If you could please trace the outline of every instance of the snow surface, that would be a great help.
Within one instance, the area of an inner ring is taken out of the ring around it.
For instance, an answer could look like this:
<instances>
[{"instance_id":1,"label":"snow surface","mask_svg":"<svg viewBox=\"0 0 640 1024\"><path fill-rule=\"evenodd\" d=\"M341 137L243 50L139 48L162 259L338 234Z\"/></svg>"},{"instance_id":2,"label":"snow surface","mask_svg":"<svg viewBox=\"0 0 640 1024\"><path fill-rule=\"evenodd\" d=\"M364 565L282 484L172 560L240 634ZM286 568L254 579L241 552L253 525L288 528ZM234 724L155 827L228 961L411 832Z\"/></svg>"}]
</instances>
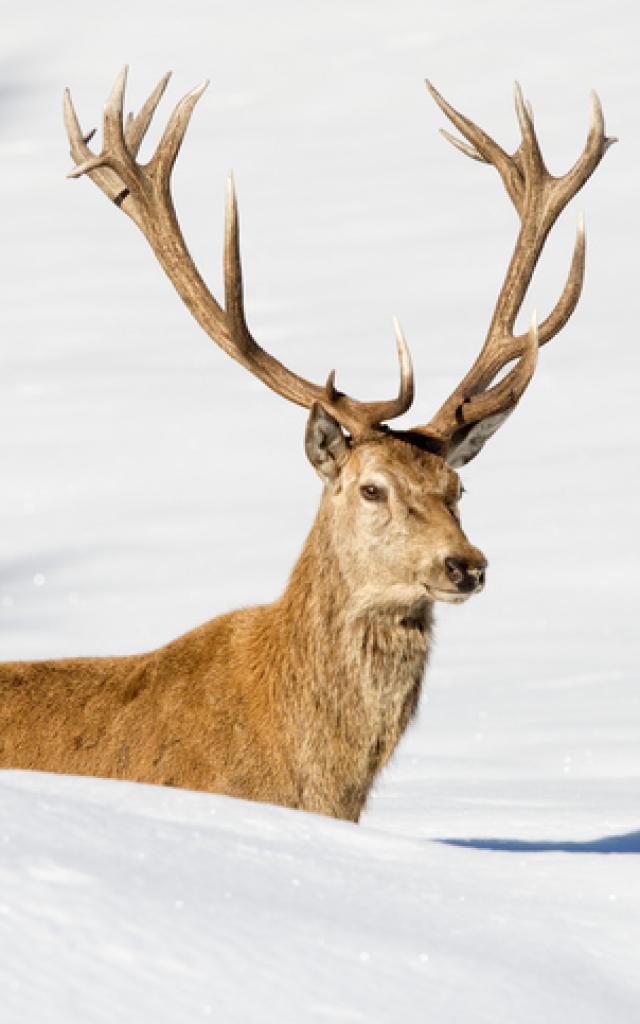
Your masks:
<instances>
[{"instance_id":1,"label":"snow surface","mask_svg":"<svg viewBox=\"0 0 640 1024\"><path fill-rule=\"evenodd\" d=\"M570 165L585 139L590 86L601 94L610 132L622 137L551 237L522 316L551 308L564 280L579 208L587 214L588 264L585 294L571 323L542 355L536 379L516 415L465 471L464 527L491 561L488 590L461 608L443 608L420 715L379 784L360 826L225 798L104 781L7 772L0 774L0 1018L2 1024L229 1021L636 1022L640 1017L640 701L638 689L638 387L637 187L638 13L632 3L376 2L129 4L126 10L26 1L4 13L0 50L0 149L3 195L0 469L3 496L0 541L0 656L12 659L146 650L235 605L270 600L280 591L314 514L319 485L302 456L303 412L277 399L216 349L190 320L134 229L88 182L69 182L59 97L70 84L83 125L93 127L119 65L131 62L130 104L137 104L167 66L175 69L171 100L210 75L175 174L176 204L194 256L219 292L224 178L232 165L239 190L249 321L264 345L301 373L320 380L336 365L339 385L364 397L387 395L397 379L390 315L398 313L412 346L418 379L416 410L425 420L460 376L480 344L513 241L516 221L494 172L465 160L437 137L443 118L423 92L424 75L508 147L516 140L509 89L517 76L531 99L552 172Z\"/></svg>"}]
</instances>

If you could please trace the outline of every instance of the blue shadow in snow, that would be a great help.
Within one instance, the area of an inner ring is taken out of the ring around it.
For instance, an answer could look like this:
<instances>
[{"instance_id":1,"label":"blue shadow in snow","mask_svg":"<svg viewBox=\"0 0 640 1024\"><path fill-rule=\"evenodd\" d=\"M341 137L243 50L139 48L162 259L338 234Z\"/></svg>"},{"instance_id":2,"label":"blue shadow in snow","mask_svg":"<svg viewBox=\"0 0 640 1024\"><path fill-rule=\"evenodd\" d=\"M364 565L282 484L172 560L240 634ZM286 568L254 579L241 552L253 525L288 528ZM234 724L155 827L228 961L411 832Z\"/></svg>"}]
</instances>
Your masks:
<instances>
[{"instance_id":1,"label":"blue shadow in snow","mask_svg":"<svg viewBox=\"0 0 640 1024\"><path fill-rule=\"evenodd\" d=\"M440 839L436 841L447 845L473 849L523 853L534 852L554 852L612 854L640 854L640 830L629 833L580 842L576 841L532 841L512 839L486 838L462 838Z\"/></svg>"}]
</instances>

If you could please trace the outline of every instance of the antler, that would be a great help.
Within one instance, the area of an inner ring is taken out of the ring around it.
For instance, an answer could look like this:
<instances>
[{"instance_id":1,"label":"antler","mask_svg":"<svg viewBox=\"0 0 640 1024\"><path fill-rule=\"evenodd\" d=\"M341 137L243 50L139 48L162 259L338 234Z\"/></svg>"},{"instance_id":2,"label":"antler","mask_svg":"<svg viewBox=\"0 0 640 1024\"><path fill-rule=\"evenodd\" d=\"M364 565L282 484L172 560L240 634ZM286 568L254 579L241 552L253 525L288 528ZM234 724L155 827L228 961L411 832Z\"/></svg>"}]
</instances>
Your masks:
<instances>
[{"instance_id":1,"label":"antler","mask_svg":"<svg viewBox=\"0 0 640 1024\"><path fill-rule=\"evenodd\" d=\"M176 217L170 190L171 173L196 103L208 85L206 81L187 94L176 106L167 124L158 147L147 164L139 164L136 159L141 143L169 80L170 72L162 78L136 116L129 115L125 125L123 121L123 103L127 72L126 66L119 75L104 109L102 152L96 155L87 147L92 135L83 136L68 89L64 98L65 123L76 167L68 176L74 178L87 174L109 198L134 221L146 237L162 267L194 317L212 339L226 352L278 394L304 407L320 402L352 434L362 433L407 411L413 401L413 375L410 354L397 322L395 328L400 370L400 387L396 399L366 403L355 400L335 389L335 371L331 372L324 387L308 381L289 370L255 341L247 326L244 308L237 205L233 180L228 178L224 254L225 303L224 310L208 289L189 254Z\"/></svg>"},{"instance_id":2,"label":"antler","mask_svg":"<svg viewBox=\"0 0 640 1024\"><path fill-rule=\"evenodd\" d=\"M519 85L515 86L515 105L522 141L513 155L509 155L477 125L455 110L428 81L427 88L438 105L467 141L463 141L442 130L446 139L472 159L494 165L520 217L521 227L483 348L472 367L428 424L414 428L414 432L436 440L450 465L459 466L472 459L515 407L535 371L538 346L546 343L560 331L576 307L583 284L585 253L584 225L580 218L569 274L561 297L549 316L537 328L534 321L527 335L513 335L514 324L548 233L566 204L583 186L615 139L606 137L602 111L597 95L592 93L590 126L584 151L569 172L558 179L549 173L544 163L534 128L531 106L524 102ZM504 367L515 359L517 364L494 387L488 387Z\"/></svg>"}]
</instances>

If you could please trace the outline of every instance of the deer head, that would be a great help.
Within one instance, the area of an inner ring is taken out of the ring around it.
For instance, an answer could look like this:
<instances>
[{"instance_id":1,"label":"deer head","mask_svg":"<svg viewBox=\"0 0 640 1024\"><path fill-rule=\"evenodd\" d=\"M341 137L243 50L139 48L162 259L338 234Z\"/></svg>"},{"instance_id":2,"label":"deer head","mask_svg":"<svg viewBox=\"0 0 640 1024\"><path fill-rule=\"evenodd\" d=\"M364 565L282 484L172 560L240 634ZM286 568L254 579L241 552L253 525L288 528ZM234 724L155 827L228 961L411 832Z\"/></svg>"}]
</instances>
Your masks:
<instances>
[{"instance_id":1,"label":"deer head","mask_svg":"<svg viewBox=\"0 0 640 1024\"><path fill-rule=\"evenodd\" d=\"M516 85L515 104L522 142L510 156L489 135L449 105L428 82L429 93L466 141L442 132L462 153L496 168L520 218L520 230L483 347L473 365L431 420L404 432L385 425L408 410L413 400L413 370L407 345L396 322L396 341L400 366L400 385L396 398L364 403L338 390L332 370L325 385L312 383L289 370L257 343L248 328L244 308L237 205L233 180L228 181L224 254L225 303L223 308L209 291L190 256L177 221L170 190L172 169L194 108L207 82L187 94L173 111L157 149L147 164L137 163L138 150L170 77L165 75L137 115L122 119L126 68L119 75L104 111L102 152L93 155L80 128L68 91L65 95L65 120L75 166L69 177L87 176L138 225L185 304L210 337L226 352L278 394L310 410L305 439L306 454L325 484L322 511L336 537L341 536L341 568L363 600L413 602L423 599L459 602L483 587L486 561L481 552L467 541L460 524L458 503L462 489L456 470L475 457L516 406L535 370L538 348L559 333L578 303L584 276L585 241L583 225L580 221L567 281L557 305L538 328L534 320L527 334L514 334L514 325L547 235L564 207L592 174L613 139L606 138L601 107L594 93L586 147L570 171L557 179L546 170L534 129L532 112Z\"/></svg>"}]
</instances>

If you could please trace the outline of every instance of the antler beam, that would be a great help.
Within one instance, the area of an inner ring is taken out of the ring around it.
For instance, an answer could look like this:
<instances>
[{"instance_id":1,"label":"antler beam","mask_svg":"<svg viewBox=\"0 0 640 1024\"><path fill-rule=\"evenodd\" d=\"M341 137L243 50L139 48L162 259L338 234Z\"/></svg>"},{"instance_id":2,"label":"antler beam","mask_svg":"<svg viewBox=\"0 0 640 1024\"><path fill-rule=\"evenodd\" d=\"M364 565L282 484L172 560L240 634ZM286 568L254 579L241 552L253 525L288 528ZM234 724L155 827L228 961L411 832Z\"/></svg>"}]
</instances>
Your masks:
<instances>
[{"instance_id":1,"label":"antler beam","mask_svg":"<svg viewBox=\"0 0 640 1024\"><path fill-rule=\"evenodd\" d=\"M583 186L615 139L606 137L602 110L597 95L592 93L590 125L585 148L573 167L563 177L555 178L546 169L535 132L531 106L524 102L519 85L515 86L515 107L521 134L520 145L513 155L508 155L487 133L451 106L428 81L427 87L435 101L466 141L442 131L443 136L468 157L495 166L520 219L521 227L483 348L472 367L430 422L413 431L440 440L450 464L459 466L470 460L515 407L535 369L537 347L546 343L559 332L574 311L580 296L584 277L585 249L584 224L580 218L569 274L560 299L548 317L525 335L514 335L514 324L548 233L567 203ZM488 387L504 367L516 359L516 365L495 387Z\"/></svg>"},{"instance_id":2,"label":"antler beam","mask_svg":"<svg viewBox=\"0 0 640 1024\"><path fill-rule=\"evenodd\" d=\"M237 205L233 180L228 180L224 252L225 308L221 307L205 284L188 251L177 220L170 189L172 170L195 106L208 83L197 86L177 104L167 124L158 147L149 162L141 165L136 159L142 141L171 75L165 74L135 117L129 114L125 126L123 112L127 67L120 72L104 110L102 151L95 155L88 146L91 136L83 136L68 89L64 97L65 123L76 168L69 173L73 179L87 174L103 192L133 220L146 237L156 257L195 319L222 349L281 396L306 408L319 401L351 434L361 434L407 411L413 401L413 371L408 347L396 322L396 341L400 366L400 388L395 399L364 403L335 390L333 370L325 387L310 382L289 370L255 341L247 326L244 308Z\"/></svg>"}]
</instances>

